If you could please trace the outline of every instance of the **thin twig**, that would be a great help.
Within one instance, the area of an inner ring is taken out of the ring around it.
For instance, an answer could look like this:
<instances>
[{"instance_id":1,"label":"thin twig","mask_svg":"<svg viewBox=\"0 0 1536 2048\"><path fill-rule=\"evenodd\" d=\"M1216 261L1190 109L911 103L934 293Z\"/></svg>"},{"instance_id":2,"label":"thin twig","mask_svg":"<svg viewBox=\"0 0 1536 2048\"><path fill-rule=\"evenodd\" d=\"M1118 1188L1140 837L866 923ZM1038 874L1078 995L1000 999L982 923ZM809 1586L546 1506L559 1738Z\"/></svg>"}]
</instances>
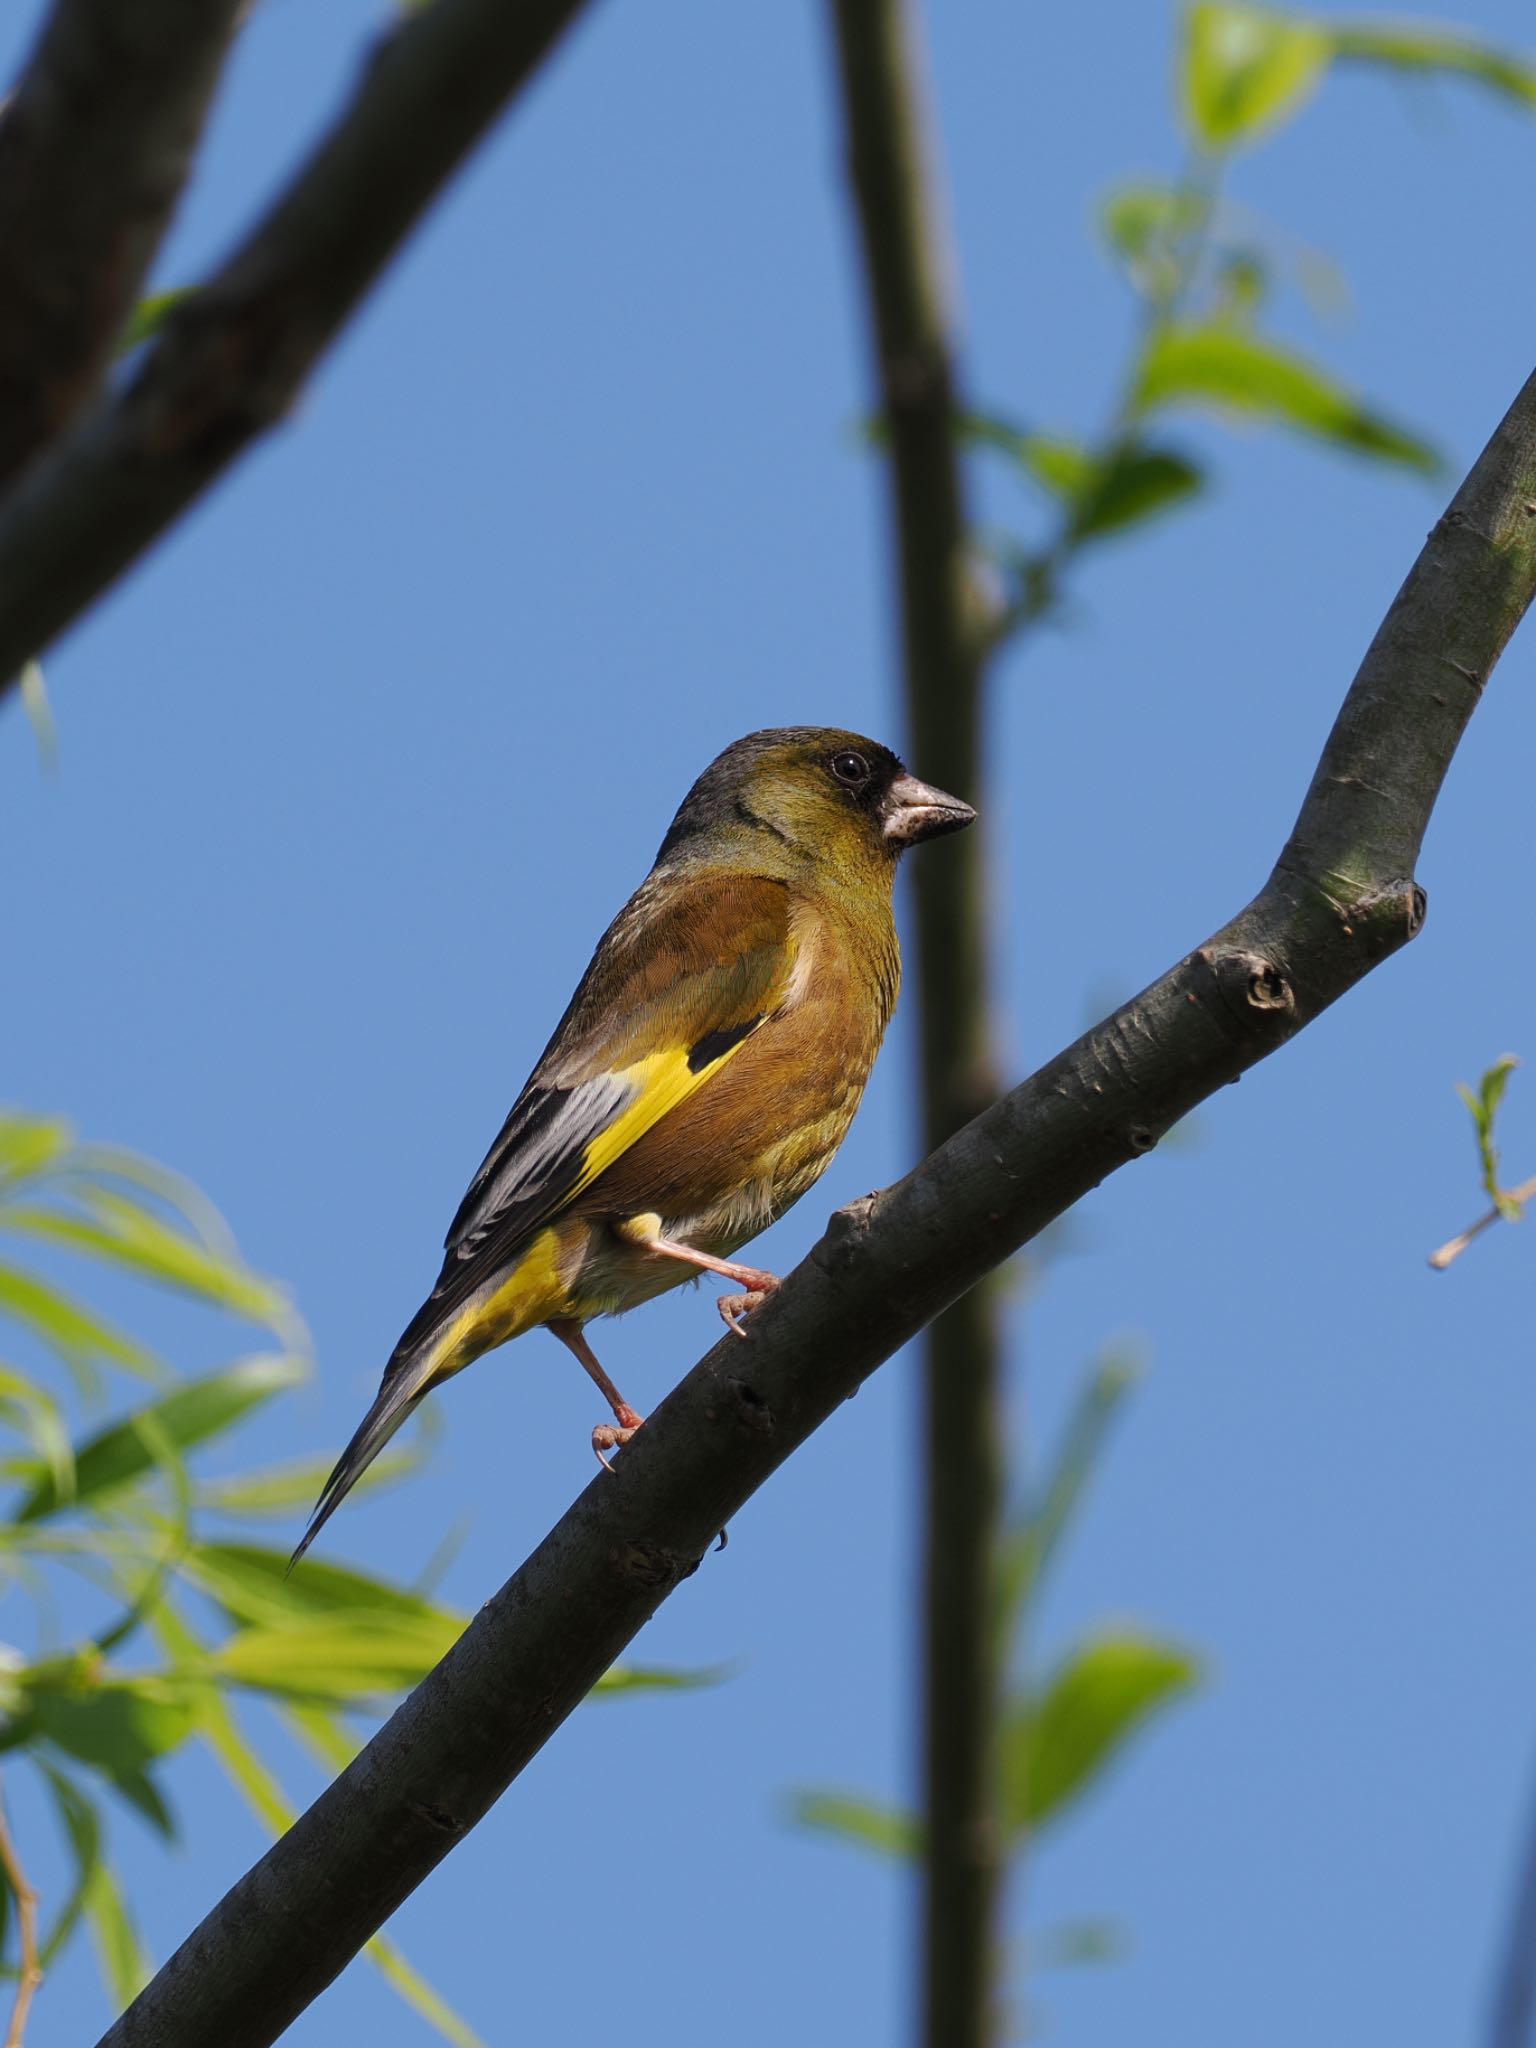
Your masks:
<instances>
[{"instance_id":1,"label":"thin twig","mask_svg":"<svg viewBox=\"0 0 1536 2048\"><path fill-rule=\"evenodd\" d=\"M1206 943L949 1140L901 1182L846 1209L755 1318L748 1345L728 1333L652 1414L611 1474L600 1474L352 1765L210 1913L106 2036L101 2048L165 2048L169 2042L267 2048L506 1789L770 1475L899 1346L1107 1176L1148 1151L1183 1116L1289 1040L1417 932L1425 903L1413 877L1422 837L1453 754L1494 664L1536 585L1536 377L1523 390L1420 555L1370 647L1328 740L1293 832L1262 892ZM1447 654L1480 680L1457 693L1445 687Z\"/></svg>"},{"instance_id":2,"label":"thin twig","mask_svg":"<svg viewBox=\"0 0 1536 2048\"><path fill-rule=\"evenodd\" d=\"M434 198L590 0L432 0L382 35L352 100L283 193L211 280L178 305L125 390L104 402L28 471L0 505L0 692L200 495L251 441L285 417L315 364Z\"/></svg>"},{"instance_id":3,"label":"thin twig","mask_svg":"<svg viewBox=\"0 0 1536 2048\"><path fill-rule=\"evenodd\" d=\"M1510 1220L1502 1209L1493 1207L1471 1225L1428 1256L1427 1263L1436 1270L1445 1270L1483 1232L1501 1220ZM1517 1187L1505 1192L1505 1199L1518 1205L1521 1209L1536 1196L1536 1176Z\"/></svg>"},{"instance_id":4,"label":"thin twig","mask_svg":"<svg viewBox=\"0 0 1536 2048\"><path fill-rule=\"evenodd\" d=\"M23 2048L25 2029L33 1999L43 1980L37 1935L37 1915L38 1895L25 1876L13 1841L3 1801L0 1797L0 1868L15 1900L20 1954L17 1990L3 2048Z\"/></svg>"}]
</instances>

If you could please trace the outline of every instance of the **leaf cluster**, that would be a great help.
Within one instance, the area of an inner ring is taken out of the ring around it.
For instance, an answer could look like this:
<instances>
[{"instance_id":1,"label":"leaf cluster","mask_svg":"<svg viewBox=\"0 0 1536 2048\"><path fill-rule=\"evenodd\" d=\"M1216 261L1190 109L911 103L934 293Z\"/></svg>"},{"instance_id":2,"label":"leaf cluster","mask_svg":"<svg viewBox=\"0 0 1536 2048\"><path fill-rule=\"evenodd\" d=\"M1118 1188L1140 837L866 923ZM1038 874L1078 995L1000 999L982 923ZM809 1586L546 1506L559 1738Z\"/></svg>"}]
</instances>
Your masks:
<instances>
[{"instance_id":1,"label":"leaf cluster","mask_svg":"<svg viewBox=\"0 0 1536 2048\"><path fill-rule=\"evenodd\" d=\"M0 1356L0 1476L11 1490L0 1517L0 1571L12 1600L11 1640L0 1644L0 1764L30 1769L54 1815L72 1877L63 1896L48 1902L39 1945L45 1970L80 1928L88 1929L111 1997L126 2004L146 1980L151 1966L111 1854L112 1807L123 1808L168 1844L181 1832L163 1775L169 1758L201 1742L261 1824L278 1833L296 1810L244 1719L250 1703L329 1772L349 1762L373 1718L444 1656L468 1618L428 1595L347 1567L313 1560L289 1577L286 1544L261 1541L262 1523L299 1517L318 1494L328 1463L310 1457L207 1474L202 1461L309 1373L307 1335L284 1291L247 1264L220 1215L183 1179L127 1151L80 1144L64 1120L0 1110L0 1341L15 1359ZM105 1280L107 1269L179 1294L261 1333L265 1346L197 1376L182 1376L63 1277L70 1265ZM369 1951L394 1988L449 2040L472 2045L475 2036L388 1941ZM602 1681L612 1691L700 1682L713 1675L622 1669ZM14 1900L0 1882L0 1967L16 1975ZM364 1482L375 1491L400 1479L420 1454L392 1449Z\"/></svg>"},{"instance_id":2,"label":"leaf cluster","mask_svg":"<svg viewBox=\"0 0 1536 2048\"><path fill-rule=\"evenodd\" d=\"M990 645L1060 611L1067 570L1083 550L1189 505L1208 486L1207 466L1191 448L1168 435L1171 422L1191 412L1286 430L1356 457L1433 477L1441 467L1436 449L1265 324L1274 287L1291 275L1314 303L1338 295L1332 268L1229 199L1235 161L1298 113L1332 70L1367 68L1399 77L1470 80L1526 112L1536 105L1536 67L1454 32L1393 23L1339 23L1222 0L1202 0L1184 14L1176 74L1186 167L1175 180L1126 182L1108 193L1098 215L1102 239L1136 297L1133 345L1104 429L1089 439L1027 425L991 407L964 413L955 426L964 444L999 456L1043 503L1043 527L1028 538L992 532L979 541Z\"/></svg>"}]
</instances>

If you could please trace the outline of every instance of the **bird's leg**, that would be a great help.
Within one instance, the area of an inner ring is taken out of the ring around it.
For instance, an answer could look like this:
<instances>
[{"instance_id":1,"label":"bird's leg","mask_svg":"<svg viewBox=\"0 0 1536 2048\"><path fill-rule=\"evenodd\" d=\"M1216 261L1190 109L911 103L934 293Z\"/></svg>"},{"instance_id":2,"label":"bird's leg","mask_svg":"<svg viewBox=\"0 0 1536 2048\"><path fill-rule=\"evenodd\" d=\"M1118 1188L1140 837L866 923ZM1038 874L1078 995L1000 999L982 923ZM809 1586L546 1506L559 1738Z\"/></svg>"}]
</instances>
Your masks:
<instances>
[{"instance_id":1,"label":"bird's leg","mask_svg":"<svg viewBox=\"0 0 1536 2048\"><path fill-rule=\"evenodd\" d=\"M574 1355L597 1386L613 1411L616 1423L596 1425L592 1432L592 1445L599 1462L611 1470L611 1464L605 1453L629 1442L645 1418L625 1402L597 1359L585 1337L582 1324L574 1318L559 1318L550 1320L547 1327Z\"/></svg>"},{"instance_id":2,"label":"bird's leg","mask_svg":"<svg viewBox=\"0 0 1536 2048\"><path fill-rule=\"evenodd\" d=\"M721 1296L717 1300L717 1308L729 1327L740 1337L748 1335L738 1317L758 1307L781 1283L779 1277L769 1272L732 1261L718 1258L660 1234L659 1230L653 1230L638 1238L649 1250L739 1282L746 1292ZM631 1219L631 1233L635 1224L653 1221L648 1219Z\"/></svg>"}]
</instances>

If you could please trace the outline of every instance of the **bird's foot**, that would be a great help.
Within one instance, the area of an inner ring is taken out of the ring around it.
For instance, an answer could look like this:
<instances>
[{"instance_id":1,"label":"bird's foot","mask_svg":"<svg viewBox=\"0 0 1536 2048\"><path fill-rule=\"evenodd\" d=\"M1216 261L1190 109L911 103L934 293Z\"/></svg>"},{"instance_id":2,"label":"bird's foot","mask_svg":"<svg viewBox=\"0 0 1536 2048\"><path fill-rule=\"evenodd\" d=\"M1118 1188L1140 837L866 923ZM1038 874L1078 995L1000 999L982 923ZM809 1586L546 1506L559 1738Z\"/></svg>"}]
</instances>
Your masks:
<instances>
[{"instance_id":1,"label":"bird's foot","mask_svg":"<svg viewBox=\"0 0 1536 2048\"><path fill-rule=\"evenodd\" d=\"M607 1452L618 1449L630 1442L645 1419L625 1403L615 1407L616 1422L596 1425L591 1434L592 1447L599 1463L610 1472L613 1468Z\"/></svg>"},{"instance_id":2,"label":"bird's foot","mask_svg":"<svg viewBox=\"0 0 1536 2048\"><path fill-rule=\"evenodd\" d=\"M737 1336L745 1339L749 1334L739 1318L756 1310L781 1284L779 1277L767 1272L752 1271L741 1276L747 1281L746 1291L718 1297L716 1305L723 1319Z\"/></svg>"}]
</instances>

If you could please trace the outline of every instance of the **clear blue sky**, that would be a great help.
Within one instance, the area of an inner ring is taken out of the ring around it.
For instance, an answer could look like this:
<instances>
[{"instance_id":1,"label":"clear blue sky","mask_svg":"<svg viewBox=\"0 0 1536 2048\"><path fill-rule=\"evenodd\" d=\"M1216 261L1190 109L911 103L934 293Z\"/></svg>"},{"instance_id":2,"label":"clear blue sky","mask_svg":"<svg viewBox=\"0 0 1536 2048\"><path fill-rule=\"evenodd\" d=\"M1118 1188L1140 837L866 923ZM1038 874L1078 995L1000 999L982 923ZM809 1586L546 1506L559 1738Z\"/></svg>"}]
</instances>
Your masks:
<instances>
[{"instance_id":1,"label":"clear blue sky","mask_svg":"<svg viewBox=\"0 0 1536 2048\"><path fill-rule=\"evenodd\" d=\"M0 829L8 871L4 1094L174 1162L221 1201L254 1261L288 1280L317 1337L319 1380L240 1440L242 1458L339 1447L424 1286L465 1179L692 775L733 735L786 720L845 723L897 738L880 474L854 441L866 370L819 7L642 7L614 2L596 12L420 234L296 411L49 660L63 770L46 779L14 701L0 715ZM1046 1437L1100 1341L1138 1331L1152 1360L1054 1592L1043 1651L1109 1612L1160 1626L1202 1649L1213 1676L1031 1864L1028 1924L1107 1913L1129 1930L1126 1959L1035 1986L1052 2039L1098 2048L1136 2037L1279 2048L1316 2035L1426 2045L1475 2037L1536 1765L1531 1225L1498 1232L1443 1278L1423 1255L1480 1207L1455 1083L1507 1049L1536 1060L1529 856L1536 638L1509 653L1457 763L1422 861L1431 914L1421 941L1199 1119L1198 1142L1137 1165L1087 1202L1018 1335L1014 1439ZM786 1790L809 1781L900 1795L911 1783L916 1388L902 1357L791 1463L641 1641L648 1660L742 1665L707 1695L584 1708L392 1930L492 2043L901 2041L909 2031L914 1899L902 1874L783 1825ZM1440 505L1437 488L1284 439L1190 424L1218 479L1196 510L1093 561L1069 627L1000 673L989 819L1008 966L1009 1065L1021 1072L1220 923L1267 872L1356 660ZM1041 425L1093 427L1125 353L1130 304L1093 243L1093 201L1115 179L1172 169L1171 8L1128 0L1037 10L988 3L929 10L974 391ZM1275 322L1466 464L1536 356L1536 280L1518 224L1536 167L1536 127L1466 91L1409 93L1349 76L1240 170L1234 195L1340 263L1353 303L1324 327L1290 296ZM427 1475L333 1523L332 1553L407 1576L470 1514L445 1593L469 1607L498 1584L589 1477L590 1388L538 1332L455 1383ZM378 8L268 0L249 27L162 281L197 277L338 99ZM115 1839L149 1938L163 1956L262 1843L220 1778L191 1754L170 1775L188 1837L173 1860L125 1817ZM853 1136L820 1190L761 1245L768 1263L794 1262L831 1206L911 1164L910 1040L899 1022ZM608 1331L603 1357L643 1408L715 1337L708 1298L688 1291ZM294 2043L428 2038L361 1964L292 2029ZM32 2027L37 2048L91 2038L107 2007L83 1953L50 1981ZM228 1334L149 1302L141 1321L190 1367L216 1362ZM1508 1165L1536 1173L1536 1073L1511 1087ZM1510 42L1532 33L1519 0L1433 10ZM9 67L38 8L26 4L0 32Z\"/></svg>"}]
</instances>

